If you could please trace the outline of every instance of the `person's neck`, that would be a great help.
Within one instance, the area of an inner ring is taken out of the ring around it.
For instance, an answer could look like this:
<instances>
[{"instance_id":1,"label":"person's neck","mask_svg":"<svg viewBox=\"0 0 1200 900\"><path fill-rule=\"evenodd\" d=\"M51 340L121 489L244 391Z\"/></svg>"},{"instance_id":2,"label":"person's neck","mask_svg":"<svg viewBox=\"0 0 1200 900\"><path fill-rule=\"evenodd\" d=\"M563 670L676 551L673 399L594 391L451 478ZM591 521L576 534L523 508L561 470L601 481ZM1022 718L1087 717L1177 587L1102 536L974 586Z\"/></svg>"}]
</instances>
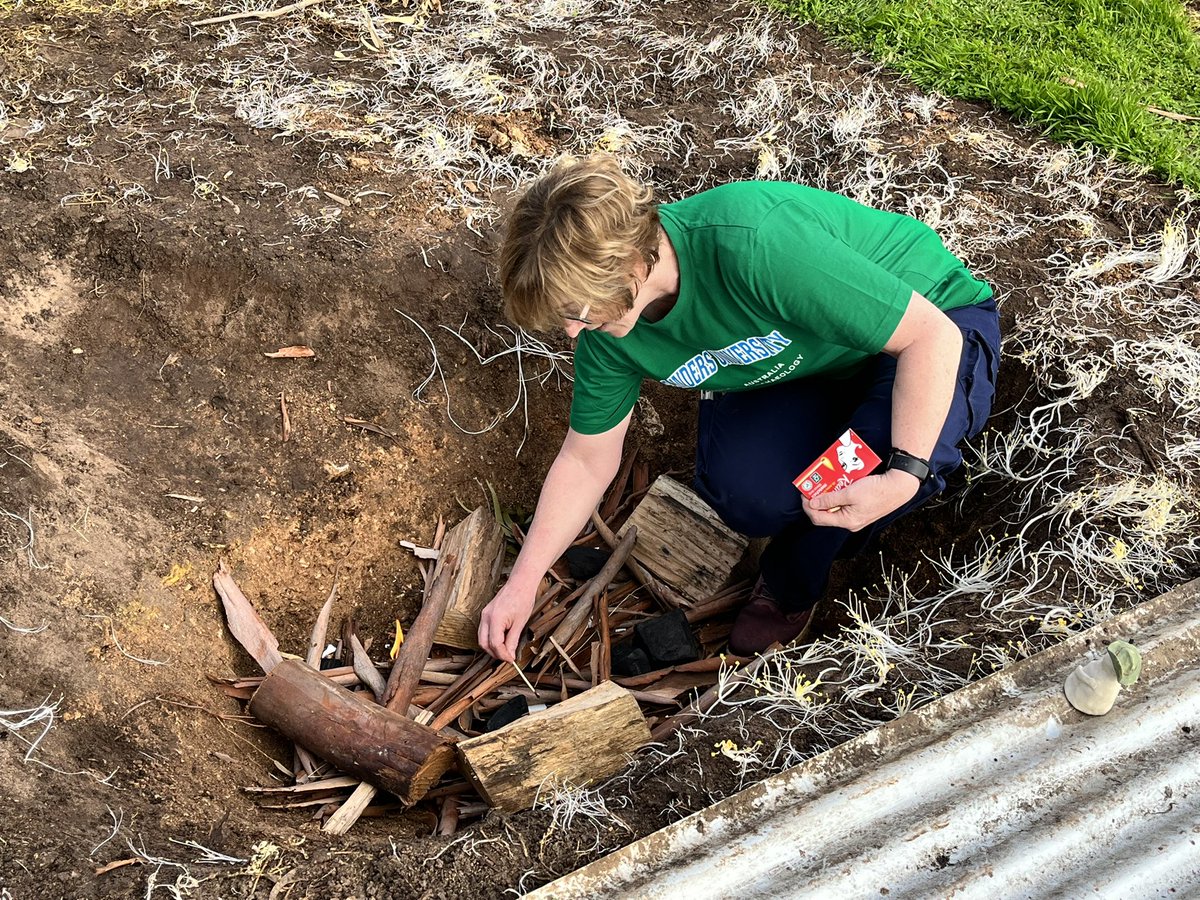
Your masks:
<instances>
[{"instance_id":1,"label":"person's neck","mask_svg":"<svg viewBox=\"0 0 1200 900\"><path fill-rule=\"evenodd\" d=\"M680 276L677 258L672 245L664 230L660 229L659 259L650 272L647 280L643 287L649 298L640 316L650 322L660 321L672 310L678 298Z\"/></svg>"}]
</instances>

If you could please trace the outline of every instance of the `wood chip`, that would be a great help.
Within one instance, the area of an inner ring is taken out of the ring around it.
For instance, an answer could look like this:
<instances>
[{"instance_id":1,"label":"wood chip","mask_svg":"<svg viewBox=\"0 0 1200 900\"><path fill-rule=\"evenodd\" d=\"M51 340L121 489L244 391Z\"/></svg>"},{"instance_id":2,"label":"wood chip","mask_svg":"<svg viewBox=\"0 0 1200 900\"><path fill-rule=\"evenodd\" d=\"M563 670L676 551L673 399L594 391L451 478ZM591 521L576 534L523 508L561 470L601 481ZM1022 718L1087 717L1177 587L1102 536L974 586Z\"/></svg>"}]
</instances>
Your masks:
<instances>
[{"instance_id":1,"label":"wood chip","mask_svg":"<svg viewBox=\"0 0 1200 900\"><path fill-rule=\"evenodd\" d=\"M315 351L311 348L305 345L294 345L281 348L275 351L263 353L265 357L274 359L283 358L308 358L315 357Z\"/></svg>"},{"instance_id":2,"label":"wood chip","mask_svg":"<svg viewBox=\"0 0 1200 900\"><path fill-rule=\"evenodd\" d=\"M364 430L384 436L396 440L396 435L385 429L368 421L344 415L343 420L345 424L361 428Z\"/></svg>"},{"instance_id":3,"label":"wood chip","mask_svg":"<svg viewBox=\"0 0 1200 900\"><path fill-rule=\"evenodd\" d=\"M143 860L139 858L136 857L117 860L95 869L95 874L98 876L122 867L135 864L143 864Z\"/></svg>"},{"instance_id":4,"label":"wood chip","mask_svg":"<svg viewBox=\"0 0 1200 900\"><path fill-rule=\"evenodd\" d=\"M290 438L292 430L285 395L281 392L279 397L282 419L282 442L287 442Z\"/></svg>"}]
</instances>

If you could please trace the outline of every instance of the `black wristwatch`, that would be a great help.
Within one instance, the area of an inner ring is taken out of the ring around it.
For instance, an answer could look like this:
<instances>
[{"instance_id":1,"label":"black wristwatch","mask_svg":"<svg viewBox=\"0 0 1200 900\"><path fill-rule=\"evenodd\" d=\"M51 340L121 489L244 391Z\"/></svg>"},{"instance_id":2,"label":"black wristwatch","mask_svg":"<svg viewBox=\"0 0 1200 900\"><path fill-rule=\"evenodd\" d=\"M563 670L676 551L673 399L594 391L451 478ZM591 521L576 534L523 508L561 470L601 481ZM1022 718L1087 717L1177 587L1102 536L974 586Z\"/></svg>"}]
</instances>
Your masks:
<instances>
[{"instance_id":1,"label":"black wristwatch","mask_svg":"<svg viewBox=\"0 0 1200 900\"><path fill-rule=\"evenodd\" d=\"M893 447L890 452L885 465L886 470L896 469L912 475L918 479L922 484L931 477L932 471L928 461Z\"/></svg>"}]
</instances>

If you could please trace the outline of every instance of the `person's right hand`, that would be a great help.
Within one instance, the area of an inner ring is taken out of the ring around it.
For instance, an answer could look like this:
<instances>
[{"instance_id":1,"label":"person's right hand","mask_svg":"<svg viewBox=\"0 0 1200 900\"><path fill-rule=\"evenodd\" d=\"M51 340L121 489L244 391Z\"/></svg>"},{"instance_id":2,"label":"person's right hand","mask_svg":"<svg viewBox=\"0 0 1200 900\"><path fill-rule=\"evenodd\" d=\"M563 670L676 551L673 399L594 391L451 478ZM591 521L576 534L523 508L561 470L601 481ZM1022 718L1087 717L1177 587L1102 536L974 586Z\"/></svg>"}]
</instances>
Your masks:
<instances>
[{"instance_id":1,"label":"person's right hand","mask_svg":"<svg viewBox=\"0 0 1200 900\"><path fill-rule=\"evenodd\" d=\"M514 662L521 634L532 612L536 592L519 590L510 583L502 588L482 612L478 635L478 639L482 649L497 659Z\"/></svg>"}]
</instances>

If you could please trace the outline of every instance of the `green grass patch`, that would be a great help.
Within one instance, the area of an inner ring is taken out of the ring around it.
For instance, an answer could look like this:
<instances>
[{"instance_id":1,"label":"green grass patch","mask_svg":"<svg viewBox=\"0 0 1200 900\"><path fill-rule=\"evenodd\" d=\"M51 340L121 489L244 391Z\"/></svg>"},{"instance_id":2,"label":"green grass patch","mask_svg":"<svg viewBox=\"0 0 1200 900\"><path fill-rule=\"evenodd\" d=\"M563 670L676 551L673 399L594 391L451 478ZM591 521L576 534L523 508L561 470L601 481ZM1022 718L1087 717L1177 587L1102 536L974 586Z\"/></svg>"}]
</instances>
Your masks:
<instances>
[{"instance_id":1,"label":"green grass patch","mask_svg":"<svg viewBox=\"0 0 1200 900\"><path fill-rule=\"evenodd\" d=\"M1053 138L1070 143L1089 142L1150 170L1200 191L1200 121L1179 122L1150 111L1151 107L1182 115L1200 116L1200 23L1176 0L775 0L775 5L794 18L810 21L837 40L902 72L923 86L955 97L987 101L1045 129Z\"/></svg>"}]
</instances>

